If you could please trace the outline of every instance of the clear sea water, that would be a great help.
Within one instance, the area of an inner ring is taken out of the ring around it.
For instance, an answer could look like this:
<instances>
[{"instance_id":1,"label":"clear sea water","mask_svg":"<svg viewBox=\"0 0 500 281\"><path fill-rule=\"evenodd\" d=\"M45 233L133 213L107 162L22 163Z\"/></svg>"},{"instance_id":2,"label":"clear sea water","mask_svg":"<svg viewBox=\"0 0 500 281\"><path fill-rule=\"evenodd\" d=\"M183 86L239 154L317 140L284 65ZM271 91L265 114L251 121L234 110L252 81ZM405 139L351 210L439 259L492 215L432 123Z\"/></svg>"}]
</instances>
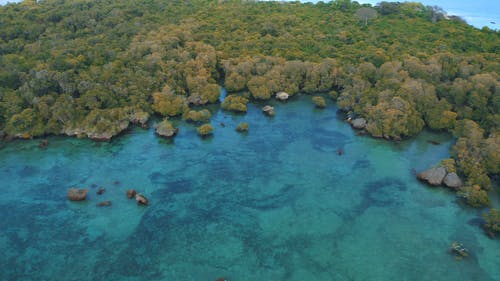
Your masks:
<instances>
[{"instance_id":1,"label":"clear sea water","mask_svg":"<svg viewBox=\"0 0 500 281\"><path fill-rule=\"evenodd\" d=\"M452 140L450 136L425 132L416 138L396 143L356 135L337 113L333 103L324 110L315 109L309 97L301 97L284 104L276 104L276 117L265 117L258 106L250 105L248 115L237 115L213 109L214 137L206 139L199 138L193 125L178 122L180 132L173 142L157 138L152 130L136 128L108 143L98 143L83 139L52 137L46 150L38 149L38 141L15 141L0 149L0 251L0 280L214 280L222 276L229 281L274 280L500 280L500 242L488 239L470 220L478 217L478 211L459 206L451 191L426 187L415 180L412 170L422 170L447 157ZM66 200L67 189L74 186L90 189L88 201L79 203ZM462 243L473 253L467 259L457 260L447 251L454 240ZM150 207L141 207L125 197L125 191L131 187L150 198ZM250 123L249 134L239 134L233 129L242 121ZM112 207L96 207L97 202L112 200ZM107 188L103 195L95 194L100 186ZM429 139L440 141L441 145L430 145ZM336 154L339 148L343 149L344 155Z\"/></svg>"}]
</instances>

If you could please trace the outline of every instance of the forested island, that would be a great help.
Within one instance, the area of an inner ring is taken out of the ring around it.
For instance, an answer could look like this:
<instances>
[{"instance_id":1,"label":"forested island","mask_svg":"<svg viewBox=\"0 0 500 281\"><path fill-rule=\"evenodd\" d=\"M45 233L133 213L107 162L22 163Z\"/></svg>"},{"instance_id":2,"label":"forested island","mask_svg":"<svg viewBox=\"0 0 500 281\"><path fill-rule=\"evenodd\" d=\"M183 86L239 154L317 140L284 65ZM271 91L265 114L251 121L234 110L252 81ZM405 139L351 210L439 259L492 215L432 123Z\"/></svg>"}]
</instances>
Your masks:
<instances>
[{"instance_id":1,"label":"forested island","mask_svg":"<svg viewBox=\"0 0 500 281\"><path fill-rule=\"evenodd\" d=\"M168 119L179 118L201 125L199 134L213 133L210 127L202 125L210 120L209 104L218 104L221 86L230 93L221 105L224 110L246 113L246 103L270 100L278 93L285 92L292 97L299 94L329 97L350 119L361 118L367 123L361 128L372 136L396 141L414 136L425 128L453 133L457 140L451 151L452 158L435 164L464 178L464 185L456 190L460 198L473 207L491 206L491 198L498 195L498 178L500 171L500 33L485 27L480 30L468 25L460 18L446 15L441 9L412 2L382 2L374 7L344 0L320 3L191 0L187 1L123 1L45 0L9 4L0 8L0 138L7 140L18 138L28 139L50 135L64 135L109 140L134 124L145 126L154 114L165 119L158 125L171 137L177 133ZM486 217L489 231L499 233L500 213L493 208Z\"/></svg>"}]
</instances>

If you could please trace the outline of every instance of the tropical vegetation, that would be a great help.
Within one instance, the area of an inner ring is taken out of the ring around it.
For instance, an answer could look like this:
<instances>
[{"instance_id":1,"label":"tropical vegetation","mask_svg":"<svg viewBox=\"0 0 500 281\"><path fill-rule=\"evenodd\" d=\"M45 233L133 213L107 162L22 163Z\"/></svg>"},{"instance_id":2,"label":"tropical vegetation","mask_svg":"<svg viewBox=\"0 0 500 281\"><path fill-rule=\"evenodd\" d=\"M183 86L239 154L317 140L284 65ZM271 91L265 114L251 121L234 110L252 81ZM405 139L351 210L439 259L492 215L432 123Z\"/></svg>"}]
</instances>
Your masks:
<instances>
[{"instance_id":1,"label":"tropical vegetation","mask_svg":"<svg viewBox=\"0 0 500 281\"><path fill-rule=\"evenodd\" d=\"M0 8L0 135L9 138L29 138L63 134L102 139L108 139L127 129L133 123L144 125L152 114L164 117L180 117L196 123L205 123L211 118L204 106L219 102L220 87L224 86L230 93L221 104L222 109L246 113L248 102L268 100L281 90L289 94L326 94L336 100L338 108L351 116L362 117L367 121L366 129L372 136L395 140L416 136L423 128L452 132L457 139L452 149L453 165L466 182L460 193L472 206L489 205L488 195L499 191L495 181L500 171L500 40L498 31L473 28L457 17L446 15L441 9L412 2L381 2L374 7L345 0L316 3L194 0L190 1L134 0L123 1L51 0L39 1L27 0L17 4L8 4Z\"/></svg>"}]
</instances>

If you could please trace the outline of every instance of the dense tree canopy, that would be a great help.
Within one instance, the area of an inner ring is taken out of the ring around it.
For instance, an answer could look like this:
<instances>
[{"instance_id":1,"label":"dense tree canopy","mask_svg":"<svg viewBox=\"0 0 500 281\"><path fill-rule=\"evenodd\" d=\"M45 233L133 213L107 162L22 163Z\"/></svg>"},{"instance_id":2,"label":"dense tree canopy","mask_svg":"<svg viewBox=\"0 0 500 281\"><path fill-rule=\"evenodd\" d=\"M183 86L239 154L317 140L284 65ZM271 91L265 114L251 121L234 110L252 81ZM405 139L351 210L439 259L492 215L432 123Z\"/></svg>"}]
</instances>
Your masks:
<instances>
[{"instance_id":1,"label":"dense tree canopy","mask_svg":"<svg viewBox=\"0 0 500 281\"><path fill-rule=\"evenodd\" d=\"M118 134L132 123L144 124L152 113L164 116L181 116L192 122L207 122L211 113L195 107L218 102L221 85L231 93L221 105L225 109L245 113L248 101L268 100L281 90L291 95L328 93L336 99L338 107L353 116L364 117L367 121L367 131L374 136L397 140L416 135L425 127L453 132L457 138L453 151L457 172L466 179L465 193L483 195L493 189L492 179L500 173L500 133L500 33L487 29L477 30L456 17L446 17L441 9L412 2L382 2L374 7L344 0L320 3L188 0L125 1L47 0L25 2L0 6L0 135L17 138L28 138L53 134L64 134L106 139Z\"/></svg>"}]
</instances>

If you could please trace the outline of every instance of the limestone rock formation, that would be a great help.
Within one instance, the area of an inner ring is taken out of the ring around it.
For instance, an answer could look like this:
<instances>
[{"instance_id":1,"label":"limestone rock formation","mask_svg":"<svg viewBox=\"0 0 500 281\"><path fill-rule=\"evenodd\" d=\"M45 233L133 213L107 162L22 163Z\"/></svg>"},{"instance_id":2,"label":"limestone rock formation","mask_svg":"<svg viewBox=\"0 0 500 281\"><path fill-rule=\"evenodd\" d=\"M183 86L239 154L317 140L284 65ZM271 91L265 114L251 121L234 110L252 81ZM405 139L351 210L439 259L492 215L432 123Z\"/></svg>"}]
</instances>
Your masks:
<instances>
[{"instance_id":1,"label":"limestone rock formation","mask_svg":"<svg viewBox=\"0 0 500 281\"><path fill-rule=\"evenodd\" d=\"M358 129L364 129L366 127L367 123L365 119L363 118L357 118L353 120L351 124L353 128Z\"/></svg>"},{"instance_id":2,"label":"limestone rock formation","mask_svg":"<svg viewBox=\"0 0 500 281\"><path fill-rule=\"evenodd\" d=\"M281 91L283 92L278 92L276 95L276 99L280 101L285 101L289 98L289 94L285 92Z\"/></svg>"},{"instance_id":3,"label":"limestone rock formation","mask_svg":"<svg viewBox=\"0 0 500 281\"><path fill-rule=\"evenodd\" d=\"M425 181L431 185L436 186L437 186L441 185L447 173L444 167L435 167L417 174L417 178L420 180Z\"/></svg>"},{"instance_id":4,"label":"limestone rock formation","mask_svg":"<svg viewBox=\"0 0 500 281\"><path fill-rule=\"evenodd\" d=\"M265 105L262 109L263 112L268 116L274 116L275 114L274 107L273 107L269 105Z\"/></svg>"},{"instance_id":5,"label":"limestone rock formation","mask_svg":"<svg viewBox=\"0 0 500 281\"><path fill-rule=\"evenodd\" d=\"M457 189L463 186L463 183L459 176L454 172L450 173L448 173L445 177L443 181L444 185L451 188Z\"/></svg>"}]
</instances>

